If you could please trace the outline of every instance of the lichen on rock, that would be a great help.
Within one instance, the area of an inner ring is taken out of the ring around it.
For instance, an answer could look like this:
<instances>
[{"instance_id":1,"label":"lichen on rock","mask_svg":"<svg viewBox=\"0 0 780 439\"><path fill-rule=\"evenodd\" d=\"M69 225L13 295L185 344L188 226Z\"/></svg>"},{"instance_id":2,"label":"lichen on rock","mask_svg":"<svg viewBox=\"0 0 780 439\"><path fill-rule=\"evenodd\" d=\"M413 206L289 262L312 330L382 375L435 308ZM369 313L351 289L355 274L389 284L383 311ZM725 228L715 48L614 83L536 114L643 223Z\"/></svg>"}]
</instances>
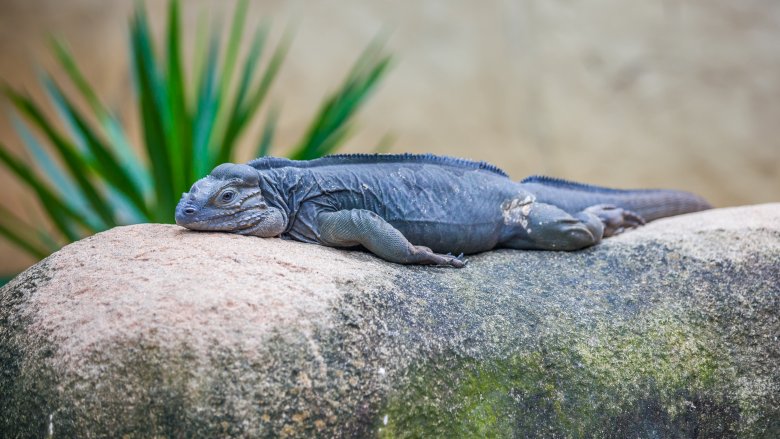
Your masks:
<instances>
[{"instance_id":1,"label":"lichen on rock","mask_svg":"<svg viewBox=\"0 0 780 439\"><path fill-rule=\"evenodd\" d=\"M578 253L499 251L473 256L468 267L460 270L390 264L366 254L273 239L190 232L168 225L141 225L117 228L73 244L26 271L0 290L0 429L6 436L117 437L309 437L314 436L449 437L770 437L780 435L780 204L709 211L657 221Z\"/></svg>"}]
</instances>

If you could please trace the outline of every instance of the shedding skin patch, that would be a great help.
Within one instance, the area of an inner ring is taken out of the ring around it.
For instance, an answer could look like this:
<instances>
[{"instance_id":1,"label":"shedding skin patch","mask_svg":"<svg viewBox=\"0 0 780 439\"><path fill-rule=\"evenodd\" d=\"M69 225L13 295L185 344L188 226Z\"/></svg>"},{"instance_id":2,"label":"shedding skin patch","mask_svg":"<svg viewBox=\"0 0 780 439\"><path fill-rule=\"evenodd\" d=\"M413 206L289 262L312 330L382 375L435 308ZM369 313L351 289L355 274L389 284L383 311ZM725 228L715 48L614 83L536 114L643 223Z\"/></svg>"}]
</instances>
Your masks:
<instances>
[{"instance_id":1,"label":"shedding skin patch","mask_svg":"<svg viewBox=\"0 0 780 439\"><path fill-rule=\"evenodd\" d=\"M503 202L501 206L504 223L506 225L521 225L523 228L528 229L528 217L531 212L535 198L533 195L527 195L523 198L515 198Z\"/></svg>"}]
</instances>

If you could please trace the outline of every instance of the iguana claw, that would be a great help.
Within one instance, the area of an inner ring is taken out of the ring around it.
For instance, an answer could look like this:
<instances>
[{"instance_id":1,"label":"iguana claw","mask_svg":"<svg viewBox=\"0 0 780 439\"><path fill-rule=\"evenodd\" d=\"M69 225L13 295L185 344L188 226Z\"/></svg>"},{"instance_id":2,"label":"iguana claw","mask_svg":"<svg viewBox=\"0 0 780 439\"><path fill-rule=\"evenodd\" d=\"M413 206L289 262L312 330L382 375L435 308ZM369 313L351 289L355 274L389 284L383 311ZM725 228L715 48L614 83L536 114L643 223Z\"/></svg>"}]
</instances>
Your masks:
<instances>
[{"instance_id":1,"label":"iguana claw","mask_svg":"<svg viewBox=\"0 0 780 439\"><path fill-rule=\"evenodd\" d=\"M444 260L436 265L445 266L451 266L457 268L461 268L465 266L468 261L464 257L463 253L457 256L452 255L452 253L448 253L445 255L440 255L442 258Z\"/></svg>"},{"instance_id":2,"label":"iguana claw","mask_svg":"<svg viewBox=\"0 0 780 439\"><path fill-rule=\"evenodd\" d=\"M613 205L603 204L592 206L584 210L597 216L604 224L604 228L603 237L609 237L619 234L626 230L638 227L645 224L646 221L638 214L629 210L620 208Z\"/></svg>"},{"instance_id":3,"label":"iguana claw","mask_svg":"<svg viewBox=\"0 0 780 439\"><path fill-rule=\"evenodd\" d=\"M464 258L464 254L462 253L461 253L457 256L452 255L453 254L449 253L448 252L446 256L450 258L447 264L457 268L461 268L468 264L468 260Z\"/></svg>"}]
</instances>

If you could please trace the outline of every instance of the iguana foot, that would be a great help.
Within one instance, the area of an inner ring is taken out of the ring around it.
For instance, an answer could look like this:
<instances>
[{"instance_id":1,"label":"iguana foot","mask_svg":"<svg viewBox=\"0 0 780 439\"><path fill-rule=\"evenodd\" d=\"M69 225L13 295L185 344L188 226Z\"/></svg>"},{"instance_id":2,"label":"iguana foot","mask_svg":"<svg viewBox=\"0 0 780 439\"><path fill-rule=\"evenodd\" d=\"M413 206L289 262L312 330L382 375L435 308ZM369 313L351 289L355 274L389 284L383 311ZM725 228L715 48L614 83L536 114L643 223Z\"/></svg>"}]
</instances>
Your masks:
<instances>
[{"instance_id":1,"label":"iguana foot","mask_svg":"<svg viewBox=\"0 0 780 439\"><path fill-rule=\"evenodd\" d=\"M453 260L449 264L457 268L461 268L468 264L468 260L465 258L463 253L460 253L458 256L454 257L449 252L446 256L453 257Z\"/></svg>"},{"instance_id":2,"label":"iguana foot","mask_svg":"<svg viewBox=\"0 0 780 439\"><path fill-rule=\"evenodd\" d=\"M619 234L628 229L632 229L645 224L646 221L638 214L629 210L623 209L613 205L602 204L591 206L583 211L595 215L604 223L604 228L603 237L609 237Z\"/></svg>"},{"instance_id":3,"label":"iguana foot","mask_svg":"<svg viewBox=\"0 0 780 439\"><path fill-rule=\"evenodd\" d=\"M457 268L462 268L467 264L467 260L464 257L462 252L459 256L454 256L451 254L438 254L433 252L430 248L423 246L414 246L415 250L415 258L417 259L417 263L429 265L450 266Z\"/></svg>"},{"instance_id":4,"label":"iguana foot","mask_svg":"<svg viewBox=\"0 0 780 439\"><path fill-rule=\"evenodd\" d=\"M458 256L455 256L450 253L446 254L442 254L434 253L430 248L422 246L415 246L416 251L419 259L418 263L431 265L444 266L451 266L457 268L463 268L467 263L462 253Z\"/></svg>"}]
</instances>

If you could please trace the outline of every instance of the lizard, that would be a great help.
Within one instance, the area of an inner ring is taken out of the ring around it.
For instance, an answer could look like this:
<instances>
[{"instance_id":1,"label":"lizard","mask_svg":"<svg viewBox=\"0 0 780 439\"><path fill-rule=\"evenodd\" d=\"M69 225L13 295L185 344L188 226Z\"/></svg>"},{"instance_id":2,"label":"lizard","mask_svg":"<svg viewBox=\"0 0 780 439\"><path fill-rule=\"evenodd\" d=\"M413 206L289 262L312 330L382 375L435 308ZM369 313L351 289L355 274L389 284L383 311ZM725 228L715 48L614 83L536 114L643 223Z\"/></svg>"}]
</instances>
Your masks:
<instances>
[{"instance_id":1,"label":"lizard","mask_svg":"<svg viewBox=\"0 0 780 439\"><path fill-rule=\"evenodd\" d=\"M387 261L403 264L426 264L462 267L467 263L464 256L498 248L569 251L582 249L599 243L603 239L659 218L703 210L711 207L703 198L687 192L661 189L620 190L585 184L545 176L531 176L517 183L498 167L485 162L427 154L339 154L303 161L272 157L263 157L244 164L225 163L215 167L210 174L194 183L189 192L183 193L175 211L175 223L190 230L227 232L268 238L277 237L332 247L364 249Z\"/></svg>"}]
</instances>

